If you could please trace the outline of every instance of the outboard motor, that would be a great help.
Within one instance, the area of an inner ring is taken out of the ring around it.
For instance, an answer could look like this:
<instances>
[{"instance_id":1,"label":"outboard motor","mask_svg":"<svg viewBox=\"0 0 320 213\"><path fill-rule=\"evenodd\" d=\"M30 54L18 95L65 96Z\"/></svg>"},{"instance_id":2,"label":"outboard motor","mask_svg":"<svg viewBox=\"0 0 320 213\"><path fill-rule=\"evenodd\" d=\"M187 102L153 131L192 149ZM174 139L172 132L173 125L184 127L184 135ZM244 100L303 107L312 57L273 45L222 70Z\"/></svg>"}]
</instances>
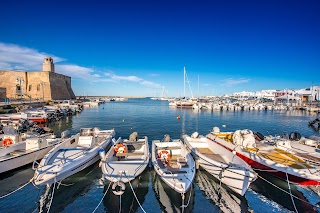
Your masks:
<instances>
[{"instance_id":1,"label":"outboard motor","mask_svg":"<svg viewBox=\"0 0 320 213\"><path fill-rule=\"evenodd\" d=\"M192 132L191 138L198 138L199 134L198 132L194 132L193 134Z\"/></svg>"},{"instance_id":2,"label":"outboard motor","mask_svg":"<svg viewBox=\"0 0 320 213\"><path fill-rule=\"evenodd\" d=\"M130 135L129 140L130 141L138 141L138 133L136 132L134 132Z\"/></svg>"},{"instance_id":3,"label":"outboard motor","mask_svg":"<svg viewBox=\"0 0 320 213\"><path fill-rule=\"evenodd\" d=\"M64 138L62 139L67 138L70 136L70 131L68 130L66 130L61 133L61 138Z\"/></svg>"},{"instance_id":4,"label":"outboard motor","mask_svg":"<svg viewBox=\"0 0 320 213\"><path fill-rule=\"evenodd\" d=\"M170 142L171 138L170 139L170 135L167 134L165 135L164 136L163 142Z\"/></svg>"},{"instance_id":5,"label":"outboard motor","mask_svg":"<svg viewBox=\"0 0 320 213\"><path fill-rule=\"evenodd\" d=\"M220 133L220 131L219 127L213 127L212 132L215 133Z\"/></svg>"},{"instance_id":6,"label":"outboard motor","mask_svg":"<svg viewBox=\"0 0 320 213\"><path fill-rule=\"evenodd\" d=\"M289 135L289 140L294 141L298 141L302 138L301 137L300 133L296 132L291 132Z\"/></svg>"}]
</instances>

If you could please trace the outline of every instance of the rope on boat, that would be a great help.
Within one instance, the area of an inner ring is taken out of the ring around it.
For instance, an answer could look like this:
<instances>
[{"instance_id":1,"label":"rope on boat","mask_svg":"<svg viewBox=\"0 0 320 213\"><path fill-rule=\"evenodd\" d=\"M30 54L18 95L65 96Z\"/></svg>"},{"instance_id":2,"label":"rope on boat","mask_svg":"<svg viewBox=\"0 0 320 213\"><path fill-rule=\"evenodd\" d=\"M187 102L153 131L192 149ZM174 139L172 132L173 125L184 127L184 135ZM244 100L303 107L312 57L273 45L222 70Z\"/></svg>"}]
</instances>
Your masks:
<instances>
[{"instance_id":1,"label":"rope on boat","mask_svg":"<svg viewBox=\"0 0 320 213\"><path fill-rule=\"evenodd\" d=\"M32 183L33 179L33 178L28 181L30 182L28 182L22 186L15 190L7 194L0 197L0 199L2 199L8 196L9 196L14 193L20 190L26 186L30 183Z\"/></svg>"},{"instance_id":2,"label":"rope on boat","mask_svg":"<svg viewBox=\"0 0 320 213\"><path fill-rule=\"evenodd\" d=\"M274 184L271 182L267 180L258 174L258 177L265 181L276 188L283 192L287 194L291 194L290 193ZM314 207L318 208L320 206L316 205L313 205L306 201L301 199L301 198L298 197L292 194L292 197L298 200L308 204Z\"/></svg>"},{"instance_id":3,"label":"rope on boat","mask_svg":"<svg viewBox=\"0 0 320 213\"><path fill-rule=\"evenodd\" d=\"M146 213L146 212L143 208L138 199L135 193L130 181L129 182L129 184L135 198L138 204L143 212ZM130 179L126 176L126 173L125 175L128 180Z\"/></svg>"},{"instance_id":4,"label":"rope on boat","mask_svg":"<svg viewBox=\"0 0 320 213\"><path fill-rule=\"evenodd\" d=\"M56 182L54 182L53 186L53 190L51 198L48 209L47 213L49 213L52 203L54 195L55 190L55 186Z\"/></svg>"},{"instance_id":5,"label":"rope on boat","mask_svg":"<svg viewBox=\"0 0 320 213\"><path fill-rule=\"evenodd\" d=\"M295 210L296 212L297 213L298 213L298 210L297 209L294 201L293 198L290 185L287 172L286 170L286 176L288 187L290 194L291 199Z\"/></svg>"},{"instance_id":6,"label":"rope on boat","mask_svg":"<svg viewBox=\"0 0 320 213\"><path fill-rule=\"evenodd\" d=\"M191 186L190 193L187 204L185 205L184 206L184 201L181 207L183 208L183 209L188 207L191 199L192 191L192 187L193 189L192 185L191 183ZM184 193L183 196L184 198Z\"/></svg>"},{"instance_id":7,"label":"rope on boat","mask_svg":"<svg viewBox=\"0 0 320 213\"><path fill-rule=\"evenodd\" d=\"M102 198L96 207L93 211L92 213L94 213L98 208L102 202L110 187L112 182L110 181L109 185Z\"/></svg>"}]
</instances>

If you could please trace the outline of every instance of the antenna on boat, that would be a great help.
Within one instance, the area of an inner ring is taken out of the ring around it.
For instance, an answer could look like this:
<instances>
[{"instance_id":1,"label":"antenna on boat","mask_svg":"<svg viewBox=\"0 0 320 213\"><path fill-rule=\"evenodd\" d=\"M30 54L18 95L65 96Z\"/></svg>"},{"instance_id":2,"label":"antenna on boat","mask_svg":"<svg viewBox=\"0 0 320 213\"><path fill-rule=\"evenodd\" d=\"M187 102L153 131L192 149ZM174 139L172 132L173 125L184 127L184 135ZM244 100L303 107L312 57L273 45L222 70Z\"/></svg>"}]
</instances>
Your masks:
<instances>
[{"instance_id":1,"label":"antenna on boat","mask_svg":"<svg viewBox=\"0 0 320 213\"><path fill-rule=\"evenodd\" d=\"M186 76L186 71L184 66L184 97L186 97L186 92L185 83L186 81L185 82L186 78L185 80Z\"/></svg>"}]
</instances>

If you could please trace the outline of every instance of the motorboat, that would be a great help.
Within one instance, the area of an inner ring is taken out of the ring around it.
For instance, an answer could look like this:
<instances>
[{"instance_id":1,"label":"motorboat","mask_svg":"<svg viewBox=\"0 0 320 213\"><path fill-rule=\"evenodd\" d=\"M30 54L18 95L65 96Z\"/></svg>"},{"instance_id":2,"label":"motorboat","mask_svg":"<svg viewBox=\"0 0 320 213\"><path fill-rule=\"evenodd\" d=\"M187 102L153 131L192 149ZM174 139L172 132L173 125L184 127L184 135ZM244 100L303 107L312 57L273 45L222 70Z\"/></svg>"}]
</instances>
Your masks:
<instances>
[{"instance_id":1,"label":"motorboat","mask_svg":"<svg viewBox=\"0 0 320 213\"><path fill-rule=\"evenodd\" d=\"M101 168L103 173L103 177L109 181L114 183L112 187L114 194L118 195L123 194L125 188L125 184L133 180L141 174L145 170L149 163L149 150L148 139L146 136L139 139L137 132L133 132L128 139L123 139L119 138L108 152L107 154L101 154Z\"/></svg>"},{"instance_id":2,"label":"motorboat","mask_svg":"<svg viewBox=\"0 0 320 213\"><path fill-rule=\"evenodd\" d=\"M195 174L196 170L195 166L195 162L190 153L186 148L180 139L175 139L171 140L167 134L163 141L157 140L152 140L152 163L155 171L166 184L175 191L181 194L183 194L187 192L192 184Z\"/></svg>"},{"instance_id":3,"label":"motorboat","mask_svg":"<svg viewBox=\"0 0 320 213\"><path fill-rule=\"evenodd\" d=\"M41 159L56 145L62 142L65 138L57 138L53 133L41 134L43 135L32 133L25 133L19 134L15 128L7 126L8 127L4 127L4 137L1 144L3 146L0 150L0 173L15 169L22 166L29 164L37 160ZM63 137L67 137L67 132L62 132Z\"/></svg>"},{"instance_id":4,"label":"motorboat","mask_svg":"<svg viewBox=\"0 0 320 213\"><path fill-rule=\"evenodd\" d=\"M252 131L247 129L245 130L238 130L234 132L220 132L219 127L214 127L212 131L205 137L228 149L229 151L234 153L245 161L254 169L258 171L264 171L276 176L291 183L302 185L320 185L320 173L318 168L304 160L300 157L287 151L274 146L263 140L260 141L256 140Z\"/></svg>"},{"instance_id":5,"label":"motorboat","mask_svg":"<svg viewBox=\"0 0 320 213\"><path fill-rule=\"evenodd\" d=\"M79 133L71 137L60 144L56 146L47 153L40 163L36 169L33 181L35 185L51 184L62 180L88 167L94 163L99 160L99 149L106 149L112 140L115 135L115 130L100 130L97 128L82 128Z\"/></svg>"},{"instance_id":6,"label":"motorboat","mask_svg":"<svg viewBox=\"0 0 320 213\"><path fill-rule=\"evenodd\" d=\"M239 157L235 155L231 152L225 148L216 143L201 135L197 131L190 136L183 135L184 142L188 150L190 150L196 161L200 166L208 172L235 192L243 196L252 182L257 178L256 174L248 164Z\"/></svg>"}]
</instances>

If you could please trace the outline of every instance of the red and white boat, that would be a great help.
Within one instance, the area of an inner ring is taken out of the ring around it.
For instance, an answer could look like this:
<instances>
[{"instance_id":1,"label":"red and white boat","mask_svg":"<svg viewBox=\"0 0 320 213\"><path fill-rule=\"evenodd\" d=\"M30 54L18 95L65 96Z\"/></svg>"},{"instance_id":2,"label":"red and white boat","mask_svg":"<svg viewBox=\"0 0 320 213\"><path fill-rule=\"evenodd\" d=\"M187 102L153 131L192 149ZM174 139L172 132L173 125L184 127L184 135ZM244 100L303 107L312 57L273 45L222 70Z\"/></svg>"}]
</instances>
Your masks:
<instances>
[{"instance_id":1,"label":"red and white boat","mask_svg":"<svg viewBox=\"0 0 320 213\"><path fill-rule=\"evenodd\" d=\"M292 183L302 185L320 185L320 166L310 163L302 158L301 157L272 145L267 141L264 140L260 141L256 140L252 130L238 130L235 132L220 132L219 127L214 127L213 129L206 137L226 148L244 160L254 169L258 171L264 171Z\"/></svg>"},{"instance_id":2,"label":"red and white boat","mask_svg":"<svg viewBox=\"0 0 320 213\"><path fill-rule=\"evenodd\" d=\"M0 116L0 120L13 120L26 119L39 123L46 123L47 121L47 115L45 114L36 114L30 113L18 112L20 113L15 113L2 115Z\"/></svg>"}]
</instances>

